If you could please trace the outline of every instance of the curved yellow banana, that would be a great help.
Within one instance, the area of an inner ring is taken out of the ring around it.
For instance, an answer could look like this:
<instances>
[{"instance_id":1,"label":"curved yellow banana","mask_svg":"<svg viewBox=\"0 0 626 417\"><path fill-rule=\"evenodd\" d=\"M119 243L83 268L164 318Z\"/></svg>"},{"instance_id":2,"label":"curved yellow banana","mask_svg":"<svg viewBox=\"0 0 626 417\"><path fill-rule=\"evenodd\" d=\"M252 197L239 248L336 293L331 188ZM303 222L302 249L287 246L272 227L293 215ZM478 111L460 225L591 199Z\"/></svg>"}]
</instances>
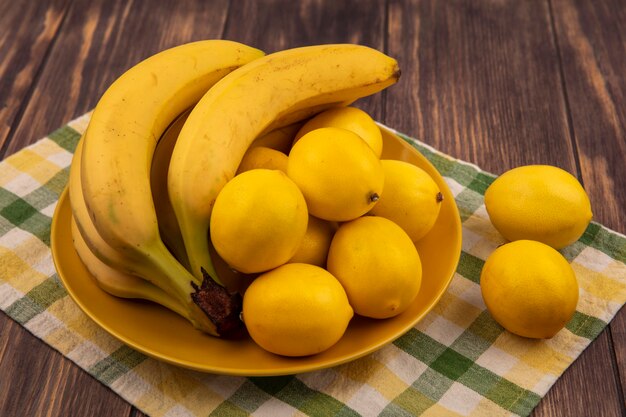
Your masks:
<instances>
[{"instance_id":1,"label":"curved yellow banana","mask_svg":"<svg viewBox=\"0 0 626 417\"><path fill-rule=\"evenodd\" d=\"M204 283L201 276L194 277L172 255L161 240L150 185L150 171L152 158L157 142L168 125L181 113L199 100L209 88L231 71L262 56L263 52L238 43L220 40L209 40L182 45L159 53L141 62L126 72L109 87L96 106L85 134L81 170L83 196L91 218L101 237L116 251L133 262L140 275L188 306L192 323L199 329L212 334L221 334L220 327L208 317L207 305L196 301Z\"/></svg>"},{"instance_id":2,"label":"curved yellow banana","mask_svg":"<svg viewBox=\"0 0 626 417\"><path fill-rule=\"evenodd\" d=\"M125 272L129 274L137 274L138 272L130 259L124 257L108 245L101 237L93 224L83 198L81 179L81 166L83 143L84 137L78 143L73 156L69 177L69 194L73 220L80 231L82 237L92 253L109 266Z\"/></svg>"},{"instance_id":3,"label":"curved yellow banana","mask_svg":"<svg viewBox=\"0 0 626 417\"><path fill-rule=\"evenodd\" d=\"M131 260L125 258L111 247L101 237L92 222L83 199L80 176L80 168L82 156L83 139L81 138L75 150L70 171L69 186L70 202L72 210L71 231L75 249L88 270L95 279L100 288L112 295L124 298L138 298L158 303L191 321L189 309L179 301L148 281L143 279L135 274L141 273L141 265L136 264Z\"/></svg>"},{"instance_id":4,"label":"curved yellow banana","mask_svg":"<svg viewBox=\"0 0 626 417\"><path fill-rule=\"evenodd\" d=\"M312 46L286 50L265 56L234 71L210 89L194 108L183 127L172 156L168 178L169 194L180 226L193 274L199 276L202 267L206 268L211 265L208 247L208 231L210 216L215 198L225 183L233 177L245 152L255 138L274 129L294 123L330 107L348 105L357 99L377 92L396 82L399 76L397 61L380 52L364 46L341 44Z\"/></svg>"},{"instance_id":5,"label":"curved yellow banana","mask_svg":"<svg viewBox=\"0 0 626 417\"><path fill-rule=\"evenodd\" d=\"M71 230L73 243L79 257L89 272L96 280L98 286L106 292L116 297L142 299L157 303L182 316L187 318L188 311L182 304L159 288L144 279L131 275L122 272L109 266L103 262L91 251L84 238L76 222L74 217L71 218Z\"/></svg>"}]
</instances>

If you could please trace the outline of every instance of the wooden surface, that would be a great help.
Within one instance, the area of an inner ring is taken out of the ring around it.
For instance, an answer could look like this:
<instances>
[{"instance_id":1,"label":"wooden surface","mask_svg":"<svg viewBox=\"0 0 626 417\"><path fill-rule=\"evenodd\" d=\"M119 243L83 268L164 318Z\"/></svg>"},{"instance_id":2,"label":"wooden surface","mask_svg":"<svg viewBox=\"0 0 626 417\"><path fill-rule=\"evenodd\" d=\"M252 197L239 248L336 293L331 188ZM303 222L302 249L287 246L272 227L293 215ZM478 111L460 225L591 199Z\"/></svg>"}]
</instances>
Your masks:
<instances>
[{"instance_id":1,"label":"wooden surface","mask_svg":"<svg viewBox=\"0 0 626 417\"><path fill-rule=\"evenodd\" d=\"M336 42L360 43L378 48L398 59L403 72L400 84L359 104L377 119L399 130L419 138L445 152L498 174L521 164L544 163L559 166L577 175L591 197L595 220L626 234L626 2L620 0L587 1L583 0L465 0L449 1L425 0L350 1L236 0L192 1L78 0L0 1L0 157L6 157L94 107L100 95L113 80L137 61L165 48L185 42L208 38L225 38L243 42L270 52L300 45ZM0 416L133 416L142 414L0 312ZM610 325L563 375L534 411L533 416L626 416L626 312L623 308Z\"/></svg>"}]
</instances>

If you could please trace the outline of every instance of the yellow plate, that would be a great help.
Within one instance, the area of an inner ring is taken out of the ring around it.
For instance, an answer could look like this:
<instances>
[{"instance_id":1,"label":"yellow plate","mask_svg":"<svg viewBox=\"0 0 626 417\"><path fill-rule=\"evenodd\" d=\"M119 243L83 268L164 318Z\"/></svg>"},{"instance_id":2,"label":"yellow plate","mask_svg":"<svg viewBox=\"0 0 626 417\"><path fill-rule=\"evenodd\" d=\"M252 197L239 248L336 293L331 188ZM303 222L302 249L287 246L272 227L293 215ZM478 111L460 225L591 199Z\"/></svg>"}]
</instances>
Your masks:
<instances>
[{"instance_id":1,"label":"yellow plate","mask_svg":"<svg viewBox=\"0 0 626 417\"><path fill-rule=\"evenodd\" d=\"M300 373L329 367L348 362L372 352L391 342L409 330L431 310L446 290L452 278L459 260L461 247L461 224L454 198L441 176L427 160L406 142L389 131L384 131L384 147L383 158L404 160L423 168L435 179L444 197L439 217L432 231L417 244L423 267L423 282L419 295L407 311L391 319L377 320L354 317L341 341L326 351L310 357L296 358L281 357L262 350L250 339L235 341L222 340L197 331L185 320L162 307L146 302L121 299L111 296L100 289L81 262L73 247L70 229L71 210L67 190L61 196L52 222L51 239L52 253L58 273L69 294L82 310L101 327L124 343L147 355L169 363L200 371L223 374L249 376L268 376Z\"/></svg>"}]
</instances>

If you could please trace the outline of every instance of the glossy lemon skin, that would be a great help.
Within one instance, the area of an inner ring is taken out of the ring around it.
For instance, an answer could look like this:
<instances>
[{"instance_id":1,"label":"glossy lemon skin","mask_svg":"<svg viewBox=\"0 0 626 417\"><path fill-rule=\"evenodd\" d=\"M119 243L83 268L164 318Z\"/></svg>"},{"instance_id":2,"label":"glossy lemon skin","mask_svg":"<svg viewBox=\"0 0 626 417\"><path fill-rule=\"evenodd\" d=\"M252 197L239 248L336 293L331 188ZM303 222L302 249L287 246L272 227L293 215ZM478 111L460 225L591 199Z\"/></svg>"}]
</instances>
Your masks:
<instances>
[{"instance_id":1,"label":"glossy lemon skin","mask_svg":"<svg viewBox=\"0 0 626 417\"><path fill-rule=\"evenodd\" d=\"M573 270L565 258L553 248L540 242L527 240L519 240L500 246L490 255L483 266L480 279L481 292L488 310L497 322L512 333L529 338L551 338L566 325L576 310L579 293L578 284Z\"/></svg>"},{"instance_id":2,"label":"glossy lemon skin","mask_svg":"<svg viewBox=\"0 0 626 417\"><path fill-rule=\"evenodd\" d=\"M363 140L353 132L344 129L331 127L316 129L303 136L290 150L287 171L289 176L298 186L305 197L310 214L323 219L333 221L346 221L354 219L368 212L374 205L383 191L384 173L381 162Z\"/></svg>"},{"instance_id":3,"label":"glossy lemon skin","mask_svg":"<svg viewBox=\"0 0 626 417\"><path fill-rule=\"evenodd\" d=\"M426 235L432 228L438 217L443 197L435 181L422 169L412 164L403 161L393 160L381 160L384 169L385 181L383 192L380 199L369 213L390 219L403 228L413 241L417 241Z\"/></svg>"},{"instance_id":4,"label":"glossy lemon skin","mask_svg":"<svg viewBox=\"0 0 626 417\"><path fill-rule=\"evenodd\" d=\"M255 169L240 174L227 183L219 193L215 203L210 221L210 233L211 241L218 254L233 268L244 273L263 272L286 263L295 253L307 229L308 215L305 200L297 186L282 172L277 170Z\"/></svg>"},{"instance_id":5,"label":"glossy lemon skin","mask_svg":"<svg viewBox=\"0 0 626 417\"><path fill-rule=\"evenodd\" d=\"M380 319L393 317L405 311L416 297L420 289L422 277L421 259L411 239L400 227L388 219L372 216L365 216L349 222L342 224L332 240L326 268L341 282L356 313L363 316Z\"/></svg>"},{"instance_id":6,"label":"glossy lemon skin","mask_svg":"<svg viewBox=\"0 0 626 417\"><path fill-rule=\"evenodd\" d=\"M262 146L257 146L249 149L245 154L238 168L237 173L238 174L254 169L272 169L279 170L285 173L287 172L287 165L288 159L287 155L277 150Z\"/></svg>"},{"instance_id":7,"label":"glossy lemon skin","mask_svg":"<svg viewBox=\"0 0 626 417\"><path fill-rule=\"evenodd\" d=\"M557 249L570 245L581 237L593 217L589 198L578 180L566 171L557 167L546 165L528 165L512 169L499 176L487 189L485 195L485 205L491 221L496 229L509 241L524 239L540 241Z\"/></svg>"},{"instance_id":8,"label":"glossy lemon skin","mask_svg":"<svg viewBox=\"0 0 626 417\"><path fill-rule=\"evenodd\" d=\"M317 218L310 215L305 235L295 255L291 258L289 262L296 263L304 263L319 266L325 268L329 249L334 234L338 227L337 222L331 222Z\"/></svg>"},{"instance_id":9,"label":"glossy lemon skin","mask_svg":"<svg viewBox=\"0 0 626 417\"><path fill-rule=\"evenodd\" d=\"M324 127L335 127L349 130L360 136L380 159L383 147L383 142L381 130L369 114L362 110L355 107L341 107L327 110L317 115L304 124L296 135L294 142L298 140L307 133L313 130Z\"/></svg>"},{"instance_id":10,"label":"glossy lemon skin","mask_svg":"<svg viewBox=\"0 0 626 417\"><path fill-rule=\"evenodd\" d=\"M276 354L287 356L304 356L317 354L331 347L342 337L353 315L353 311L348 301L345 291L337 279L324 269L312 265L297 263L289 263L259 276L248 288L244 295L243 306L243 319L250 335L255 342L264 349Z\"/></svg>"}]
</instances>

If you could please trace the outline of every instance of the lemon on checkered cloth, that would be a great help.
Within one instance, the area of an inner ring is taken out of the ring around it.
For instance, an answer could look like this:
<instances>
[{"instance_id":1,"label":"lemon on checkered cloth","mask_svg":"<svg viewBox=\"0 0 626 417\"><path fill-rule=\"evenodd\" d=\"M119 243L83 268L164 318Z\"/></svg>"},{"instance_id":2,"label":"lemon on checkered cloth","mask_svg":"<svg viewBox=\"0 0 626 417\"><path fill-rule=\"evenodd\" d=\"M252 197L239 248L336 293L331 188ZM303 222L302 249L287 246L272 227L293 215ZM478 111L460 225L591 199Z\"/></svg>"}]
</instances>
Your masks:
<instances>
[{"instance_id":1,"label":"lemon on checkered cloth","mask_svg":"<svg viewBox=\"0 0 626 417\"><path fill-rule=\"evenodd\" d=\"M487 308L496 321L509 331L518 335L531 338L551 338L572 318L577 306L579 291L575 273L567 261L558 251L543 243L529 240L519 240L500 246L489 256L483 267L480 278L481 291Z\"/></svg>"},{"instance_id":2,"label":"lemon on checkered cloth","mask_svg":"<svg viewBox=\"0 0 626 417\"><path fill-rule=\"evenodd\" d=\"M581 237L592 219L592 214L590 201L585 191L576 178L566 171L557 167L548 165L526 165L509 170L496 179L485 192L485 205L491 221L497 230L507 239L511 241L525 239L540 241L557 249L570 245Z\"/></svg>"}]
</instances>

